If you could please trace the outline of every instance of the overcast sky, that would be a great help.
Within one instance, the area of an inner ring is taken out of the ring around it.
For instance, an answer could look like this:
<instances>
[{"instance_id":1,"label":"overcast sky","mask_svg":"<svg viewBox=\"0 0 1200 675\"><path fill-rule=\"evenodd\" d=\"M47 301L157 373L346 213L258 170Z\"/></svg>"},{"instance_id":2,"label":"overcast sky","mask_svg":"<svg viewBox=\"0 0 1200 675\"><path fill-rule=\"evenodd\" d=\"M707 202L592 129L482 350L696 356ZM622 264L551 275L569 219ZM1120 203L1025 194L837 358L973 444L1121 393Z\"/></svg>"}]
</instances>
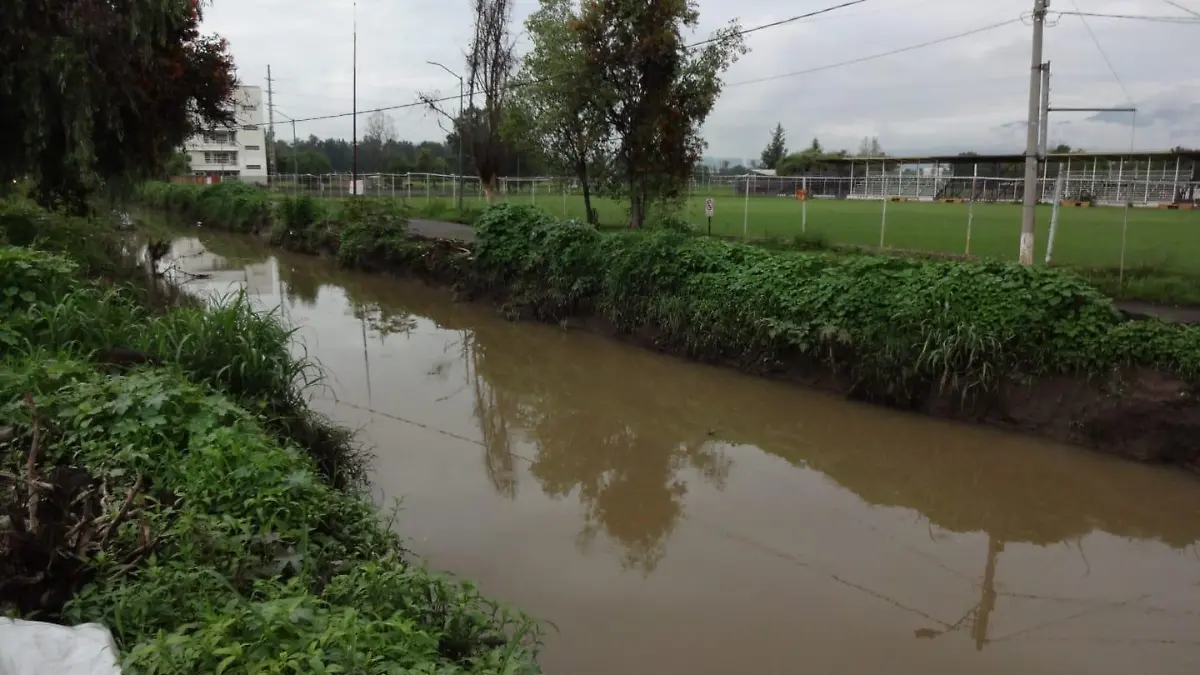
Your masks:
<instances>
[{"instance_id":1,"label":"overcast sky","mask_svg":"<svg viewBox=\"0 0 1200 675\"><path fill-rule=\"evenodd\" d=\"M866 62L754 83L748 82L912 46L1028 15L1033 0L870 0L861 5L745 36L751 50L724 75L726 87L704 129L709 157L756 158L777 121L784 125L791 148L800 149L816 135L825 147L855 150L862 136L877 136L888 154L1013 151L1023 147L1032 28L1020 21L969 36ZM215 0L207 11L205 30L227 37L244 83L266 86L267 64L272 65L277 110L297 118L351 111L353 0ZM358 0L358 104L360 109L412 103L419 92L457 93L457 81L425 61L439 61L461 72L471 27L470 0ZM1093 18L1088 23L1140 113L1135 140L1138 149L1164 149L1177 145L1200 146L1200 71L1191 55L1200 39L1200 26ZM1063 16L1046 31L1046 58L1052 62L1052 106L1128 106L1127 98L1079 16ZM733 19L749 28L835 4L842 0L700 0L700 38ZM1129 115L1052 114L1051 141L1098 151L1128 149L1130 141ZM1160 0L1053 0L1051 10L1186 17L1184 12ZM444 136L432 115L417 108L390 112L401 139L441 140ZM351 118L298 123L298 135L351 136ZM519 31L538 0L514 0L514 32ZM1180 4L1200 13L1200 0L1176 0Z\"/></svg>"}]
</instances>

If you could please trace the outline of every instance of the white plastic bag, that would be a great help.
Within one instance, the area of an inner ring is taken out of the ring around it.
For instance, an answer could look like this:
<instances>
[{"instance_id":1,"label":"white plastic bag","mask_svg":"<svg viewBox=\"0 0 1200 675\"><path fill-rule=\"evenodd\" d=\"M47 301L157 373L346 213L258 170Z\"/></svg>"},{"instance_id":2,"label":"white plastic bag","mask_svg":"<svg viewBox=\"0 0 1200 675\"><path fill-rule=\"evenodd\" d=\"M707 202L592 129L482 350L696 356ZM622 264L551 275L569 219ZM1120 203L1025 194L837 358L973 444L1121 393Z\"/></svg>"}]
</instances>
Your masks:
<instances>
[{"instance_id":1,"label":"white plastic bag","mask_svg":"<svg viewBox=\"0 0 1200 675\"><path fill-rule=\"evenodd\" d=\"M16 620L0 617L0 675L121 675L115 644L108 629L96 622L72 627L33 621Z\"/></svg>"}]
</instances>

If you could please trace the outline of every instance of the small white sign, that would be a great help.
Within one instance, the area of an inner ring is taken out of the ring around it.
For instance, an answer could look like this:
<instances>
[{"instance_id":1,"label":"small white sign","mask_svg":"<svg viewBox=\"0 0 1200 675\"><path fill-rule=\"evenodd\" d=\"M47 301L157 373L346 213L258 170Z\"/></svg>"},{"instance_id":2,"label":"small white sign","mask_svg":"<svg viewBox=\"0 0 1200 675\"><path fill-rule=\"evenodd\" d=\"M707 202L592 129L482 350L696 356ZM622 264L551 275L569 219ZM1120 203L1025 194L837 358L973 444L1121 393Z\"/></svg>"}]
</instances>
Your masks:
<instances>
[{"instance_id":1,"label":"small white sign","mask_svg":"<svg viewBox=\"0 0 1200 675\"><path fill-rule=\"evenodd\" d=\"M705 201L705 211L706 217L713 217L715 210L714 199L708 197Z\"/></svg>"},{"instance_id":2,"label":"small white sign","mask_svg":"<svg viewBox=\"0 0 1200 675\"><path fill-rule=\"evenodd\" d=\"M365 195L364 182L362 179L356 181L352 181L352 193L355 195Z\"/></svg>"}]
</instances>

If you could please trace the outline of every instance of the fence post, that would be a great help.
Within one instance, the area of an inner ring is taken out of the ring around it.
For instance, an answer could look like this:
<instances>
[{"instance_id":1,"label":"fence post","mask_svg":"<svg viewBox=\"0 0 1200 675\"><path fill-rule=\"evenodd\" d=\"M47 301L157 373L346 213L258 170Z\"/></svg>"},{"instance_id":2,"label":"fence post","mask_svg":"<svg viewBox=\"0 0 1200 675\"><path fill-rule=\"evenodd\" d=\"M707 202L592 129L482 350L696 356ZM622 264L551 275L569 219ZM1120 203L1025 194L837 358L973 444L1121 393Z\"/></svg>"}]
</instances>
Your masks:
<instances>
[{"instance_id":1,"label":"fence post","mask_svg":"<svg viewBox=\"0 0 1200 675\"><path fill-rule=\"evenodd\" d=\"M809 197L808 188L807 177L802 177L802 190L805 198L802 201L802 234L806 234L807 230L807 202Z\"/></svg>"},{"instance_id":2,"label":"fence post","mask_svg":"<svg viewBox=\"0 0 1200 675\"><path fill-rule=\"evenodd\" d=\"M1045 261L1047 265L1051 264L1053 247L1055 241L1061 202L1065 179L1061 163L1058 166L1059 171L1056 181L1052 211L1049 229Z\"/></svg>"},{"instance_id":3,"label":"fence post","mask_svg":"<svg viewBox=\"0 0 1200 675\"><path fill-rule=\"evenodd\" d=\"M1152 159L1148 158L1147 163L1147 170L1145 176L1145 184L1143 201L1143 205L1149 202L1149 198L1150 188Z\"/></svg>"},{"instance_id":4,"label":"fence post","mask_svg":"<svg viewBox=\"0 0 1200 675\"><path fill-rule=\"evenodd\" d=\"M888 198L887 199L886 193L882 201L881 227L880 232L880 239L879 248L884 248L886 226L886 222ZM886 185L886 176L885 178L885 187Z\"/></svg>"},{"instance_id":5,"label":"fence post","mask_svg":"<svg viewBox=\"0 0 1200 675\"><path fill-rule=\"evenodd\" d=\"M747 176L744 182L745 195L744 198L744 209L743 236L744 240L748 238L748 209L751 183L752 177Z\"/></svg>"},{"instance_id":6,"label":"fence post","mask_svg":"<svg viewBox=\"0 0 1200 675\"><path fill-rule=\"evenodd\" d=\"M978 162L973 165L973 173L971 185L971 193L968 205L968 216L966 234L966 245L964 255L969 255L971 239L974 207L977 193L978 167Z\"/></svg>"}]
</instances>

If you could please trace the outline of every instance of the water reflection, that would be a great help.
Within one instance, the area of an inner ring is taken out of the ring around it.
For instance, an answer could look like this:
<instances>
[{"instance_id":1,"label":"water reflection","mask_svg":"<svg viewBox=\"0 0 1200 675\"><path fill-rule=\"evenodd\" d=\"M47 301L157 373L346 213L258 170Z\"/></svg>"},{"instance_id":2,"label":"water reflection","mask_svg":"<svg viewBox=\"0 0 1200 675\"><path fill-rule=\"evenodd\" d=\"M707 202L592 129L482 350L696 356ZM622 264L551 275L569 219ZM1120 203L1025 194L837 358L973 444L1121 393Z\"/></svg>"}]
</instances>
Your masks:
<instances>
[{"instance_id":1,"label":"water reflection","mask_svg":"<svg viewBox=\"0 0 1200 675\"><path fill-rule=\"evenodd\" d=\"M790 671L796 648L806 649L816 670L892 667L850 647L865 633L874 650L934 672L1058 672L1062 669L1118 673L1154 658L1157 672L1188 672L1197 662L1195 630L1200 629L1200 488L1192 478L1024 438L901 415L672 360L560 329L502 322L486 309L450 302L446 294L414 284L350 273L306 257L266 258L243 240L204 235L206 250L277 270L277 302L292 306L310 350L334 371L336 410L381 447L380 482L413 497L409 522L433 557L564 626L563 651L550 651L551 662L570 672L631 671L653 657L661 672L731 672L745 663L721 644L752 645L767 672ZM963 662L955 643L993 660ZM455 460L466 447L477 459L470 469ZM621 599L617 609L581 586ZM698 642L669 646L686 629ZM491 501L475 487L471 472L482 479ZM619 640L627 653L615 654L607 640ZM558 548L566 536L576 556ZM731 634L729 620L747 624Z\"/></svg>"}]
</instances>

